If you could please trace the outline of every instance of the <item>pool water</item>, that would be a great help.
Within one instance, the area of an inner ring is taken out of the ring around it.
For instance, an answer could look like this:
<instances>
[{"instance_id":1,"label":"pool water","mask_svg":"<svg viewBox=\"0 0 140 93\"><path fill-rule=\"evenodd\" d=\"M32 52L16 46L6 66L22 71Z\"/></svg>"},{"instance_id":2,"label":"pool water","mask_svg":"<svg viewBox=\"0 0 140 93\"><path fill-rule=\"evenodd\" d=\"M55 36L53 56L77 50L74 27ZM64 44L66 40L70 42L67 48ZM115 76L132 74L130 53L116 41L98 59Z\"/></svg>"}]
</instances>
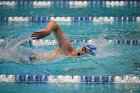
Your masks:
<instances>
[{"instance_id":1,"label":"pool water","mask_svg":"<svg viewBox=\"0 0 140 93\"><path fill-rule=\"evenodd\" d=\"M47 74L46 71L50 74L60 74L64 75L68 74L73 75L98 75L96 76L105 75L121 75L134 74L138 74L137 71L139 71L139 46L137 45L119 45L109 42L109 40L120 39L124 38L127 39L137 39L138 36L139 38L139 34L135 34L134 32L138 32L139 28L133 28L138 26L140 24L138 23L115 23L111 24L107 23L102 24L98 23L86 23L84 22L79 24L77 23L73 23L66 25L67 24L58 23L70 40L76 39L80 40L87 39L93 39L94 43L97 47L97 51L96 56L86 55L85 55L78 57L66 57L62 58L62 57L55 58L49 61L29 63L28 65L26 64L22 64L22 62L18 62L21 64L17 64L17 62L15 62L9 62L13 60L9 60L8 62L3 62L0 66L2 66L1 71L0 73L11 74L20 74L17 71L18 68L21 74L28 74L26 73L32 74ZM9 22L7 23L3 23L1 34L2 35L1 37L6 39L7 38L15 38L14 44L18 41L18 37L22 37L22 35L30 36L32 32L44 27L48 23L27 23ZM41 53L48 53L52 51L52 50L56 48L56 45L52 45L48 46L39 46L27 47L25 46L21 47L21 51L23 49L27 51L27 49L38 52L39 51L41 51ZM87 44L81 42L75 43L73 42L74 47L77 49L85 45ZM6 65L12 67L16 68L12 65L18 66L15 70L13 69L11 68L7 69ZM50 39L54 38L53 34L47 38L44 39ZM16 45L10 45L11 49ZM126 27L129 25L134 25L130 27L131 28ZM133 34L131 29L134 29ZM12 27L13 31L10 31ZM135 55L136 56L131 56L131 55ZM13 70L12 73L11 72L11 70ZM129 29L130 31L126 30ZM25 39L24 36L23 39ZM74 35L72 34L75 33ZM27 68L29 69L24 69ZM85 73L82 72L84 71ZM41 69L41 73L40 72Z\"/></svg>"},{"instance_id":2,"label":"pool water","mask_svg":"<svg viewBox=\"0 0 140 93\"><path fill-rule=\"evenodd\" d=\"M23 52L28 53L49 53L57 47L56 45L42 46L35 46L29 47L31 46L18 45L18 43L28 39L33 32L43 28L47 25L48 22L0 22L0 39L10 40L5 43L0 43L0 52L1 50L0 59L0 74L4 74L9 75L9 74L20 75L69 75L92 76L121 76L125 75L140 76L140 46L138 45L116 44L109 41L111 40L115 41L116 40L140 40L140 23L136 22L111 22L107 23L99 22L58 22L59 25L68 38L71 40L77 39L78 40L88 39L92 39L93 43L97 48L97 52L95 56L88 55L88 54L77 57L57 57L52 59L48 61L45 61L23 62L9 54L9 50L13 54L17 56L21 56L21 57L26 59L27 55L23 56ZM140 6L135 6L127 7L129 6L117 7L92 7L92 6L77 8L72 8L64 6L65 7L32 7L30 6L26 7L22 6L18 7L4 6L0 6L0 15L5 17L6 16L69 16L73 17L94 16L98 17L99 16L139 16L140 12L139 8ZM33 84L9 83L0 83L0 87L1 93L12 92L16 92L20 91L22 93L28 92L31 93L35 92L38 93L42 93L46 92L53 93L57 93L55 92L61 93L65 92L70 93L76 92L85 93L85 92L92 93L92 92L99 93L105 92L110 93L114 92L119 93L129 92L136 93L140 93L140 84L94 84L96 85L86 84L37 84L33 83ZM72 42L73 46L77 49L87 44L82 42ZM44 38L44 40L49 39L56 39L52 33L49 37Z\"/></svg>"}]
</instances>

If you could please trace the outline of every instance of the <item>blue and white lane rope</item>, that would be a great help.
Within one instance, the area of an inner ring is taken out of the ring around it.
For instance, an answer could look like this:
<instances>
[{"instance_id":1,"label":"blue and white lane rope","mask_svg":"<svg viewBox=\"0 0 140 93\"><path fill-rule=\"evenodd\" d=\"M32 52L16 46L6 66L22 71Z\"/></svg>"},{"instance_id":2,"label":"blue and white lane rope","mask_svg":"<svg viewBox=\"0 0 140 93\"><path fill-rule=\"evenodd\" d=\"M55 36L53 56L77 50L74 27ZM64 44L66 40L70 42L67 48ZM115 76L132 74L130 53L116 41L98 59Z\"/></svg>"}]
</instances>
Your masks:
<instances>
[{"instance_id":1,"label":"blue and white lane rope","mask_svg":"<svg viewBox=\"0 0 140 93\"><path fill-rule=\"evenodd\" d=\"M129 45L140 45L140 40L115 40L115 44L122 45L120 44L124 45L122 44ZM111 41L112 41L112 40L111 39Z\"/></svg>"},{"instance_id":2,"label":"blue and white lane rope","mask_svg":"<svg viewBox=\"0 0 140 93\"><path fill-rule=\"evenodd\" d=\"M39 46L52 45L56 45L57 43L57 41L55 40L45 40L39 39L41 40L34 40L30 42L25 42L28 44L32 46L32 45L35 46ZM109 40L109 42L114 44L121 45L140 45L140 40ZM75 39L73 40L69 40L74 43L79 43L77 42L81 43L80 42L86 43L90 43L88 44L93 43L95 42L91 39L87 39L79 40Z\"/></svg>"},{"instance_id":3,"label":"blue and white lane rope","mask_svg":"<svg viewBox=\"0 0 140 93\"><path fill-rule=\"evenodd\" d=\"M25 22L47 22L51 20L53 20L59 22L83 22L81 21L85 22L83 21L88 22L140 22L140 16L134 17L135 16L131 17L53 17L43 16L40 16L36 17L0 17L0 22L14 22L12 21L20 22L24 21Z\"/></svg>"},{"instance_id":4,"label":"blue and white lane rope","mask_svg":"<svg viewBox=\"0 0 140 93\"><path fill-rule=\"evenodd\" d=\"M52 45L56 45L57 43L57 41L55 40L51 40L47 39L45 40L42 39L38 40L30 40L23 43L23 45L32 46L43 46ZM137 39L133 40L125 39L127 40L108 40L110 43L120 45L140 45L140 40ZM74 40L70 40L70 42L75 43L82 43L80 42L84 43L88 43L89 44L94 43L94 40L90 39L85 39L81 40L73 39ZM7 42L10 42L10 39L0 39L0 44Z\"/></svg>"},{"instance_id":5,"label":"blue and white lane rope","mask_svg":"<svg viewBox=\"0 0 140 93\"><path fill-rule=\"evenodd\" d=\"M108 1L110 0L106 1L84 1L80 0L82 1L0 1L0 5L16 6L57 6L55 5L62 6L68 6L72 7L76 6L75 8L81 7L94 6L105 6L103 7L108 6L106 7L110 6L108 7L125 6L140 6L140 1L133 1L135 0L127 1L122 1L124 0L120 1Z\"/></svg>"},{"instance_id":6,"label":"blue and white lane rope","mask_svg":"<svg viewBox=\"0 0 140 93\"><path fill-rule=\"evenodd\" d=\"M137 76L131 76L127 75L123 76L77 76L79 75L75 76L65 75L66 76L60 75L56 76L52 75L46 76L48 75L39 75L41 76L33 75L6 75L2 74L1 76L0 74L0 82L10 82L25 83L77 83L92 84L97 84L95 83L102 84L118 83L140 83L140 78Z\"/></svg>"}]
</instances>

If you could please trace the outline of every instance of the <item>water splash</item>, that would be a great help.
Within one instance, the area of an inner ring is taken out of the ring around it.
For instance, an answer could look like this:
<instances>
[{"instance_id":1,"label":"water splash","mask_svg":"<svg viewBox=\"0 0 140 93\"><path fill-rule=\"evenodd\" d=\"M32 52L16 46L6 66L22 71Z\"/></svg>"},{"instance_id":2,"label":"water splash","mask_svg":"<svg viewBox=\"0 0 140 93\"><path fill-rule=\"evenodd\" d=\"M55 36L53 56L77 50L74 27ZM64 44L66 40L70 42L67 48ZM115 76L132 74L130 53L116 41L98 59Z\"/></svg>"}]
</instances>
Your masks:
<instances>
[{"instance_id":1,"label":"water splash","mask_svg":"<svg viewBox=\"0 0 140 93\"><path fill-rule=\"evenodd\" d=\"M100 37L94 39L92 38L90 43L88 44L92 44L97 47L96 56L93 58L101 58L114 57L112 56L117 57L121 55L116 49L115 49L113 44L110 42L108 41L110 40L105 39L107 36L106 30L108 29L106 29L100 36Z\"/></svg>"},{"instance_id":2,"label":"water splash","mask_svg":"<svg viewBox=\"0 0 140 93\"><path fill-rule=\"evenodd\" d=\"M32 39L28 36L20 36L20 37L12 39L8 39L8 38L5 39L6 41L4 45L6 45L4 47L0 47L0 54L1 52L0 57L0 62L12 61L17 62L30 62L26 59L28 58L23 54L21 53L23 46L20 46L27 41L31 40ZM28 48L26 48L26 51L28 51Z\"/></svg>"}]
</instances>

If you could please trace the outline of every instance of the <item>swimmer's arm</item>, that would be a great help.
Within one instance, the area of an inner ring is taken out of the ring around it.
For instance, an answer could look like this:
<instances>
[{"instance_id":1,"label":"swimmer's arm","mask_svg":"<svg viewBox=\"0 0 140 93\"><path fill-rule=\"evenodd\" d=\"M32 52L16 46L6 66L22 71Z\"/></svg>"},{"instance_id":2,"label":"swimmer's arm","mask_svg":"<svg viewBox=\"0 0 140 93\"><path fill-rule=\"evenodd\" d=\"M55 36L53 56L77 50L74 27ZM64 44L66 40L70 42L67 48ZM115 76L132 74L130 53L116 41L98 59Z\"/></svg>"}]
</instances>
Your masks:
<instances>
[{"instance_id":1,"label":"swimmer's arm","mask_svg":"<svg viewBox=\"0 0 140 93\"><path fill-rule=\"evenodd\" d=\"M61 29L55 21L51 20L46 27L46 28L37 32L34 32L31 37L34 39L38 39L43 38L46 36L51 35L49 34L53 32L51 31L54 31L54 35L55 35L57 40L59 44L59 47L63 47L61 46L65 44L65 46L68 50L69 52L73 50L73 48L68 38L66 37Z\"/></svg>"},{"instance_id":2,"label":"swimmer's arm","mask_svg":"<svg viewBox=\"0 0 140 93\"><path fill-rule=\"evenodd\" d=\"M59 52L60 48L58 46L58 48L49 54L47 56L48 59L52 59L54 57L59 54Z\"/></svg>"},{"instance_id":3,"label":"swimmer's arm","mask_svg":"<svg viewBox=\"0 0 140 93\"><path fill-rule=\"evenodd\" d=\"M40 39L45 37L51 34L54 29L55 31L58 27L57 23L56 22L51 20L46 27L46 28L33 33L32 33L31 37L34 39Z\"/></svg>"},{"instance_id":4,"label":"swimmer's arm","mask_svg":"<svg viewBox=\"0 0 140 93\"><path fill-rule=\"evenodd\" d=\"M70 41L63 32L61 28L59 26L55 21L49 21L51 22L47 25L46 29L49 28L51 30L53 30L55 36L58 42L60 48L62 48L62 45L64 47L65 45L65 49L70 52L71 51L73 50L73 47L71 43L70 42Z\"/></svg>"},{"instance_id":5,"label":"swimmer's arm","mask_svg":"<svg viewBox=\"0 0 140 93\"><path fill-rule=\"evenodd\" d=\"M38 54L36 55L36 59L41 60L47 60L51 59L58 54L60 48L58 48L52 52L48 54Z\"/></svg>"}]
</instances>

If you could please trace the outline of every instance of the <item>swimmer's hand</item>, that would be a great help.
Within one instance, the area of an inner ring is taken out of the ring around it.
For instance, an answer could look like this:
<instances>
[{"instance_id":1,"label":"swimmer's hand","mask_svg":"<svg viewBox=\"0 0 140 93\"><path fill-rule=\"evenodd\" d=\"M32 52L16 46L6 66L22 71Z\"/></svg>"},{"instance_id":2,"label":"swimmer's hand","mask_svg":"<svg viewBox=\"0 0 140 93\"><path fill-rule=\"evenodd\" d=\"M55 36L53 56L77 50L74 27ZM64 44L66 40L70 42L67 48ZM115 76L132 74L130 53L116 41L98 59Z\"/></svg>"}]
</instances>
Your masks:
<instances>
[{"instance_id":1,"label":"swimmer's hand","mask_svg":"<svg viewBox=\"0 0 140 93\"><path fill-rule=\"evenodd\" d=\"M40 39L45 37L51 34L50 33L48 30L44 29L42 30L40 30L36 32L32 33L31 37L33 38L31 39Z\"/></svg>"}]
</instances>

